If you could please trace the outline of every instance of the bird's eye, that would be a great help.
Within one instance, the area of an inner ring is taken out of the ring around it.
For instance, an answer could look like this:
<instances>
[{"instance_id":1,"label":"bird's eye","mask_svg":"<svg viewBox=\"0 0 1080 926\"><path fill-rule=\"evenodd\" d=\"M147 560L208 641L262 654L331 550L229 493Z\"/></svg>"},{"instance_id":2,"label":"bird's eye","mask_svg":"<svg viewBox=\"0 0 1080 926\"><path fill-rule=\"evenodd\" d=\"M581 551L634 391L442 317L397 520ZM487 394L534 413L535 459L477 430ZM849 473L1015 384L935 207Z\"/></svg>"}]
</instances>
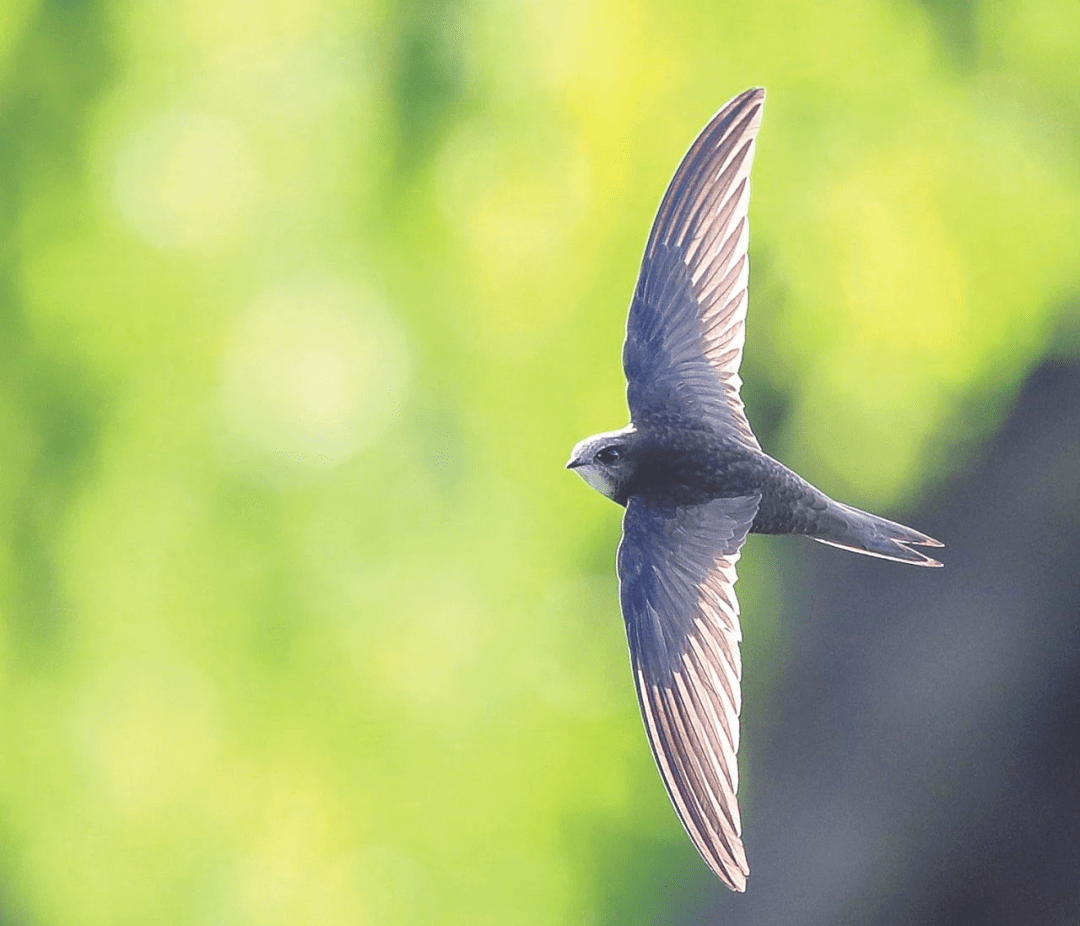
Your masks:
<instances>
[{"instance_id":1,"label":"bird's eye","mask_svg":"<svg viewBox=\"0 0 1080 926\"><path fill-rule=\"evenodd\" d=\"M595 459L601 464L608 465L615 463L621 458L621 453L619 449L615 447L606 447L597 452Z\"/></svg>"}]
</instances>

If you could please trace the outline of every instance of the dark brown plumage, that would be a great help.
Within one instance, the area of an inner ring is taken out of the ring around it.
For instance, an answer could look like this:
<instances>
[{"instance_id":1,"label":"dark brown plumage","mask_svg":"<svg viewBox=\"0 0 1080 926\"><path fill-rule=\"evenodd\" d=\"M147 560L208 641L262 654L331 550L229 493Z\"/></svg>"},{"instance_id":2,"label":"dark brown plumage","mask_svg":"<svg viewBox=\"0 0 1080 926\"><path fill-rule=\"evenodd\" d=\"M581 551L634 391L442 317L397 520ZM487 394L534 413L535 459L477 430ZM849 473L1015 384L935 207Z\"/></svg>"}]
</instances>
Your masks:
<instances>
[{"instance_id":1,"label":"dark brown plumage","mask_svg":"<svg viewBox=\"0 0 1080 926\"><path fill-rule=\"evenodd\" d=\"M793 533L868 555L924 566L941 565L909 545L942 546L922 533L835 501L763 452L750 427L739 392L747 302L749 177L765 92L754 88L734 98L712 119L687 153L664 196L648 241L630 311L623 356L632 424L619 431L596 435L577 444L569 463L594 487L626 508L618 557L620 594L637 690L650 744L675 809L702 857L724 883L744 891L748 874L737 799L741 661L735 565L748 532Z\"/></svg>"}]
</instances>

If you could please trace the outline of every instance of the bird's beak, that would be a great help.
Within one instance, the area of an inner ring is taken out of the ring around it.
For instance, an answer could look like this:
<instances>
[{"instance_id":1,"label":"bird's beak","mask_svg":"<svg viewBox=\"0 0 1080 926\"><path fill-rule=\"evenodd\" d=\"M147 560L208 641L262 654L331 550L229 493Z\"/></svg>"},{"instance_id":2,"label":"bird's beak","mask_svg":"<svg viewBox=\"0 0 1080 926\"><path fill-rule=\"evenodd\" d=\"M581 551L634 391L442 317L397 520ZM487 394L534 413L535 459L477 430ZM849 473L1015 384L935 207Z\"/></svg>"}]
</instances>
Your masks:
<instances>
[{"instance_id":1,"label":"bird's beak","mask_svg":"<svg viewBox=\"0 0 1080 926\"><path fill-rule=\"evenodd\" d=\"M583 464L583 460L572 457L567 463L566 466L567 469L573 469Z\"/></svg>"}]
</instances>

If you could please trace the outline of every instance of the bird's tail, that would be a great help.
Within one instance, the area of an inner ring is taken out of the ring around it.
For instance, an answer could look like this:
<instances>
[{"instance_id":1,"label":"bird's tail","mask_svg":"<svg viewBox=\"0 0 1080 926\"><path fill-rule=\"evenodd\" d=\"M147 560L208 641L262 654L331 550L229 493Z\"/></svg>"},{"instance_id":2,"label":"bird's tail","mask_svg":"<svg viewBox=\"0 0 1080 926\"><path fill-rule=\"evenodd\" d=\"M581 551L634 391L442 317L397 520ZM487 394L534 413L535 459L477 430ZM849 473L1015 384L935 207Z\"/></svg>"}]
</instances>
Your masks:
<instances>
[{"instance_id":1,"label":"bird's tail","mask_svg":"<svg viewBox=\"0 0 1080 926\"><path fill-rule=\"evenodd\" d=\"M913 529L830 499L824 517L819 518L817 528L811 535L814 540L853 552L916 565L938 567L941 563L910 546L943 547L942 543Z\"/></svg>"}]
</instances>

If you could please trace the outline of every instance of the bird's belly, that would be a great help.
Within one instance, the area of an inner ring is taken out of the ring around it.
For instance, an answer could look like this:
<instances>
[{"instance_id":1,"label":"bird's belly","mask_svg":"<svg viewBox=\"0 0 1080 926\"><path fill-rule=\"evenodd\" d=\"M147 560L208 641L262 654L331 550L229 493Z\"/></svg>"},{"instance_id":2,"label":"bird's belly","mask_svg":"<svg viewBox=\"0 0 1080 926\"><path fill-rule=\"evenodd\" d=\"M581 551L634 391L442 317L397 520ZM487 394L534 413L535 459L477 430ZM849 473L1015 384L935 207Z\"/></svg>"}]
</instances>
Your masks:
<instances>
[{"instance_id":1,"label":"bird's belly","mask_svg":"<svg viewBox=\"0 0 1080 926\"><path fill-rule=\"evenodd\" d=\"M751 532L772 534L791 533L805 534L814 532L820 516L830 502L827 496L788 468L770 458L770 465L763 481L758 512L751 527Z\"/></svg>"},{"instance_id":2,"label":"bird's belly","mask_svg":"<svg viewBox=\"0 0 1080 926\"><path fill-rule=\"evenodd\" d=\"M742 449L723 446L683 446L670 447L646 461L637 474L633 493L671 504L682 505L701 504L714 499L761 495L769 479L768 458Z\"/></svg>"}]
</instances>

